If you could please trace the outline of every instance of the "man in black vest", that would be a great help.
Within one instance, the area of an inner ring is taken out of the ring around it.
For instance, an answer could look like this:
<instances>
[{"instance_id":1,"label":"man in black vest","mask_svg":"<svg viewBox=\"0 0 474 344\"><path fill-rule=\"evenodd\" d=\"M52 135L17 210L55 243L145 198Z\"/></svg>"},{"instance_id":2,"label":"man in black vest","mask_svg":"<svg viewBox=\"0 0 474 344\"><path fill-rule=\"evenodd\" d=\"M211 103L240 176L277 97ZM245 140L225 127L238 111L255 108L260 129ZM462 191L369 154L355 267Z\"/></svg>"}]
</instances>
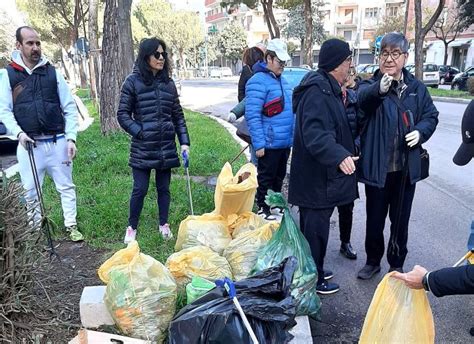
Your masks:
<instances>
[{"instance_id":1,"label":"man in black vest","mask_svg":"<svg viewBox=\"0 0 474 344\"><path fill-rule=\"evenodd\" d=\"M77 116L77 108L67 85L64 79L41 53L41 42L37 32L31 27L24 26L17 29L16 34L16 50L12 54L12 61L6 68L0 72L0 119L5 125L11 135L15 135L19 141L17 156L21 179L26 192L25 196L28 203L34 206L38 200L27 149L33 149L37 171L41 184L46 173L51 176L60 195L64 218L64 224L72 240L78 241L83 239L82 234L77 230L76 213L76 199L75 186L72 180L72 161L76 154L76 147L75 143L78 125ZM41 216L39 207L35 206L34 216L38 222Z\"/></svg>"}]
</instances>

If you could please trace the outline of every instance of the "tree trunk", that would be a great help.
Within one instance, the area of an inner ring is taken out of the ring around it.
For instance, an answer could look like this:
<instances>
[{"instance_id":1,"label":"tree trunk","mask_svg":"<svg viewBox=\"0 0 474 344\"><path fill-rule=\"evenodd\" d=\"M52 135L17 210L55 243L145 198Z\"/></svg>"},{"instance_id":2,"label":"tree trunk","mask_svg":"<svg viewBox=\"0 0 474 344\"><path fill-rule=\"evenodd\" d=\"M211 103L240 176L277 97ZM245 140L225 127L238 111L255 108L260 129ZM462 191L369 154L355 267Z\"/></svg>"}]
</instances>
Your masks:
<instances>
[{"instance_id":1,"label":"tree trunk","mask_svg":"<svg viewBox=\"0 0 474 344\"><path fill-rule=\"evenodd\" d=\"M81 84L81 88L85 89L86 87L87 89L87 77L86 72L84 66L84 61L83 61L85 57L81 54L79 56L79 71Z\"/></svg>"},{"instance_id":2,"label":"tree trunk","mask_svg":"<svg viewBox=\"0 0 474 344\"><path fill-rule=\"evenodd\" d=\"M268 17L269 21L270 21L273 28L274 34L274 38L280 38L280 30L277 22L274 15L273 10L273 0L266 0ZM262 4L264 1L265 0L262 0Z\"/></svg>"},{"instance_id":3,"label":"tree trunk","mask_svg":"<svg viewBox=\"0 0 474 344\"><path fill-rule=\"evenodd\" d=\"M272 23L269 18L269 13L266 2L262 0L262 5L264 13L264 17L266 21L270 36L270 39L276 38L275 34L273 30Z\"/></svg>"},{"instance_id":4,"label":"tree trunk","mask_svg":"<svg viewBox=\"0 0 474 344\"><path fill-rule=\"evenodd\" d=\"M445 41L443 41L445 47L444 52L444 56L443 65L447 66L448 54L448 45L449 43Z\"/></svg>"},{"instance_id":5,"label":"tree trunk","mask_svg":"<svg viewBox=\"0 0 474 344\"><path fill-rule=\"evenodd\" d=\"M98 40L98 0L89 0L89 20L88 24L89 28L89 64L90 76L91 92L91 96L95 101L96 105L98 103L99 96L98 91L100 88L100 79L99 56L100 54Z\"/></svg>"},{"instance_id":6,"label":"tree trunk","mask_svg":"<svg viewBox=\"0 0 474 344\"><path fill-rule=\"evenodd\" d=\"M61 62L63 66L65 74L66 79L70 81L71 80L71 76L68 68L64 60L63 55L64 52L62 51L65 49L60 49L62 50L60 55L61 57Z\"/></svg>"},{"instance_id":7,"label":"tree trunk","mask_svg":"<svg viewBox=\"0 0 474 344\"><path fill-rule=\"evenodd\" d=\"M403 33L405 37L407 33L408 21L409 12L410 4L410 0L406 0L405 9L405 16L404 20Z\"/></svg>"},{"instance_id":8,"label":"tree trunk","mask_svg":"<svg viewBox=\"0 0 474 344\"><path fill-rule=\"evenodd\" d=\"M133 64L133 51L131 35L131 24L130 20L131 4L131 0L106 0L106 7L105 7L102 51L103 63L101 74L100 109L100 116L101 130L103 134L111 133L120 129L116 116L120 94L121 85L126 77L131 71Z\"/></svg>"},{"instance_id":9,"label":"tree trunk","mask_svg":"<svg viewBox=\"0 0 474 344\"><path fill-rule=\"evenodd\" d=\"M304 64L306 64L312 68L313 62L313 22L311 4L311 0L304 0L304 10L305 28L306 36L305 41L306 43L304 47L305 48L304 53Z\"/></svg>"},{"instance_id":10,"label":"tree trunk","mask_svg":"<svg viewBox=\"0 0 474 344\"><path fill-rule=\"evenodd\" d=\"M424 27L422 27L422 6L421 1L414 1L415 9L415 75L417 79L422 80L423 76L423 46L424 38L436 21L441 13L445 4L445 0L440 0L437 8L433 15Z\"/></svg>"}]
</instances>

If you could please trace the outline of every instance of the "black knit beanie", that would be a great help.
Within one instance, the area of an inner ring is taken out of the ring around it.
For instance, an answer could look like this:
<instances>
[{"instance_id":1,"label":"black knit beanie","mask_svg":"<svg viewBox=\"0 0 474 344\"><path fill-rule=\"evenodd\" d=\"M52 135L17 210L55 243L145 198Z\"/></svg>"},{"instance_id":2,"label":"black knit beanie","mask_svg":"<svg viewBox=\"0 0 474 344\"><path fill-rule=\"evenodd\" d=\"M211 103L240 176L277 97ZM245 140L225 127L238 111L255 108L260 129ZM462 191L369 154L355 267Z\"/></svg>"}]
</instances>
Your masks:
<instances>
[{"instance_id":1,"label":"black knit beanie","mask_svg":"<svg viewBox=\"0 0 474 344\"><path fill-rule=\"evenodd\" d=\"M332 71L342 63L346 58L352 54L348 43L339 39L333 38L334 39L329 39L323 42L320 50L319 57L318 67L328 72Z\"/></svg>"}]
</instances>

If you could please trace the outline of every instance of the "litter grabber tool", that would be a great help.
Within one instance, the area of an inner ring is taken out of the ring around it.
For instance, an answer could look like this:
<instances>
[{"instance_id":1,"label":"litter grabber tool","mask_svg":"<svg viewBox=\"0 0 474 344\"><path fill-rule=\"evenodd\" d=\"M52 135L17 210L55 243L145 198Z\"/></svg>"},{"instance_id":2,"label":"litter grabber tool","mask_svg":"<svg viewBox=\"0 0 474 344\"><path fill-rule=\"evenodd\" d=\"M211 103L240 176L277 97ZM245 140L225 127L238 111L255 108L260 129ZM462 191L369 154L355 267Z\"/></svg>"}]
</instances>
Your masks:
<instances>
[{"instance_id":1,"label":"litter grabber tool","mask_svg":"<svg viewBox=\"0 0 474 344\"><path fill-rule=\"evenodd\" d=\"M60 261L60 257L55 250L54 245L52 238L52 233L55 227L54 223L46 216L46 210L44 205L44 201L42 193L40 180L38 174L34 156L34 144L30 142L27 142L27 149L31 168L35 187L36 192L38 200L40 206L41 216L41 228L46 235L47 240L50 252L50 261L54 256Z\"/></svg>"},{"instance_id":2,"label":"litter grabber tool","mask_svg":"<svg viewBox=\"0 0 474 344\"><path fill-rule=\"evenodd\" d=\"M457 262L452 266L455 267L456 267L460 265L463 261L468 260L472 257L474 257L474 220L471 224L471 230L467 245L468 252Z\"/></svg>"},{"instance_id":3,"label":"litter grabber tool","mask_svg":"<svg viewBox=\"0 0 474 344\"><path fill-rule=\"evenodd\" d=\"M242 309L242 308L236 296L236 290L233 281L226 277L222 280L216 280L215 282L217 286L224 287L229 295L238 311L241 318L252 340L253 344L260 344L246 316Z\"/></svg>"},{"instance_id":4,"label":"litter grabber tool","mask_svg":"<svg viewBox=\"0 0 474 344\"><path fill-rule=\"evenodd\" d=\"M182 152L182 154L183 162L186 174L187 182L187 188L189 199L191 215L193 215L194 217L193 204L192 196L190 179L189 170L189 156L187 151L186 150Z\"/></svg>"},{"instance_id":5,"label":"litter grabber tool","mask_svg":"<svg viewBox=\"0 0 474 344\"><path fill-rule=\"evenodd\" d=\"M391 234L391 236L389 240L391 244L390 247L392 253L399 256L400 250L398 243L398 236L401 220L402 207L404 199L405 193L406 184L408 177L409 167L408 169L409 157L409 148L403 149L402 158L402 163L403 163L401 180L400 183L399 196L397 204L397 212L395 216L394 230ZM412 131L414 127L414 117L412 112L404 106L398 97L394 93L390 93L390 97L396 104L401 113L401 119L403 137Z\"/></svg>"},{"instance_id":6,"label":"litter grabber tool","mask_svg":"<svg viewBox=\"0 0 474 344\"><path fill-rule=\"evenodd\" d=\"M240 150L240 151L230 162L231 166L245 151L246 150L250 147L250 144L248 144L244 147Z\"/></svg>"}]
</instances>

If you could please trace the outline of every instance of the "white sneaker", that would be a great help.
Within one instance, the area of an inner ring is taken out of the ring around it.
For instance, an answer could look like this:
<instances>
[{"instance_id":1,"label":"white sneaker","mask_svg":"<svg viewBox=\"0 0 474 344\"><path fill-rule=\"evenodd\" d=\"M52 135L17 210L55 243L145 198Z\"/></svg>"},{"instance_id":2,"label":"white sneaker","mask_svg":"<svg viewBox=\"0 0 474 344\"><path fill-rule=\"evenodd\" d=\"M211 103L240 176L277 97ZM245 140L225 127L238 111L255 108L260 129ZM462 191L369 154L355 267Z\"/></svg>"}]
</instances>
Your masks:
<instances>
[{"instance_id":1,"label":"white sneaker","mask_svg":"<svg viewBox=\"0 0 474 344\"><path fill-rule=\"evenodd\" d=\"M168 223L167 223L163 225L158 226L160 227L159 228L160 233L164 239L168 240L172 238L173 236L172 232L171 231L170 227Z\"/></svg>"},{"instance_id":2,"label":"white sneaker","mask_svg":"<svg viewBox=\"0 0 474 344\"><path fill-rule=\"evenodd\" d=\"M130 226L128 226L126 230L125 238L124 239L124 243L127 244L135 240L136 240L136 233L137 231Z\"/></svg>"}]
</instances>

